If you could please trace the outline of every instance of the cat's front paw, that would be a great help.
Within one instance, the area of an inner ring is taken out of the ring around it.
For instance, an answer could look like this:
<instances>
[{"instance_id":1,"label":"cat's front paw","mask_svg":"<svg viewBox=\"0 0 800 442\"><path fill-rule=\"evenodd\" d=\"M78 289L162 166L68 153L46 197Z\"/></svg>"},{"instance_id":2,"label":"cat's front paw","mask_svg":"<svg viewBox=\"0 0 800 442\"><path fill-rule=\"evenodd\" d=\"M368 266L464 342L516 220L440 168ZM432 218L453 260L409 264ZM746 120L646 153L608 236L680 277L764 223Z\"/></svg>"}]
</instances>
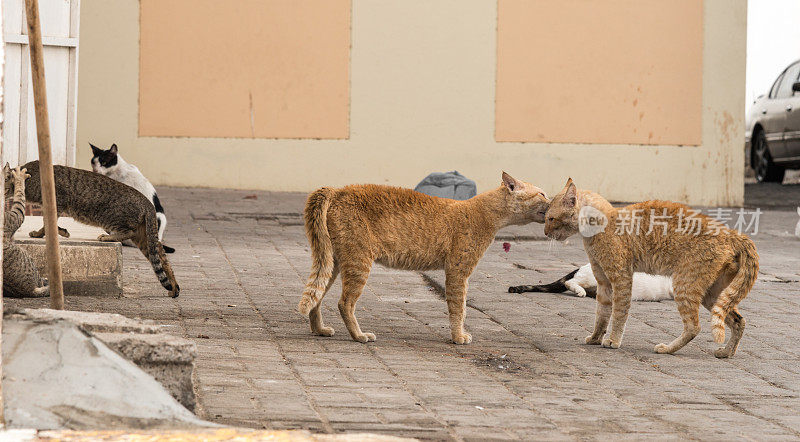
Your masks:
<instances>
[{"instance_id":1,"label":"cat's front paw","mask_svg":"<svg viewBox=\"0 0 800 442\"><path fill-rule=\"evenodd\" d=\"M619 348L621 343L618 341L614 341L609 337L602 340L602 346L608 348L617 349Z\"/></svg>"},{"instance_id":2,"label":"cat's front paw","mask_svg":"<svg viewBox=\"0 0 800 442\"><path fill-rule=\"evenodd\" d=\"M355 336L352 338L355 340L362 343L372 342L376 341L376 337L375 334L371 333L362 333L361 335Z\"/></svg>"},{"instance_id":3,"label":"cat's front paw","mask_svg":"<svg viewBox=\"0 0 800 442\"><path fill-rule=\"evenodd\" d=\"M469 344L472 342L472 338L471 334L465 332L460 335L455 337L453 337L453 343L461 345L465 344Z\"/></svg>"},{"instance_id":4,"label":"cat's front paw","mask_svg":"<svg viewBox=\"0 0 800 442\"><path fill-rule=\"evenodd\" d=\"M595 337L594 335L590 335L585 338L585 343L591 345L599 345L603 342L601 337Z\"/></svg>"},{"instance_id":5,"label":"cat's front paw","mask_svg":"<svg viewBox=\"0 0 800 442\"><path fill-rule=\"evenodd\" d=\"M27 173L27 169L19 167L11 171L13 178L14 179L16 183L20 183L24 184L24 181L31 176L31 175Z\"/></svg>"}]
</instances>

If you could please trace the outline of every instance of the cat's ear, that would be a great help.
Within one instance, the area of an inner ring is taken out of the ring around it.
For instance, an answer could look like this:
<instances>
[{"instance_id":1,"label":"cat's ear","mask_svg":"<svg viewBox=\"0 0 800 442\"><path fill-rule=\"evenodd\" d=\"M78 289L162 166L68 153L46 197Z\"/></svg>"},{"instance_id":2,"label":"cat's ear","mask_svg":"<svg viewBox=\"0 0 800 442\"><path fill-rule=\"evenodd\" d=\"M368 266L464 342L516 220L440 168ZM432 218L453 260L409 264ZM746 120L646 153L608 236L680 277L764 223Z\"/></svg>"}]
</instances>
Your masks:
<instances>
[{"instance_id":1,"label":"cat's ear","mask_svg":"<svg viewBox=\"0 0 800 442\"><path fill-rule=\"evenodd\" d=\"M117 154L118 150L118 148L116 144L112 144L111 149L110 147L109 152L113 154Z\"/></svg>"},{"instance_id":2,"label":"cat's ear","mask_svg":"<svg viewBox=\"0 0 800 442\"><path fill-rule=\"evenodd\" d=\"M571 178L569 178L566 184L565 188L566 188L564 196L562 202L565 207L575 207L577 200L577 188L573 182Z\"/></svg>"},{"instance_id":3,"label":"cat's ear","mask_svg":"<svg viewBox=\"0 0 800 442\"><path fill-rule=\"evenodd\" d=\"M514 178L505 172L503 172L502 175L502 182L503 184L508 190L513 192L513 191L519 187L520 187L519 182Z\"/></svg>"},{"instance_id":4,"label":"cat's ear","mask_svg":"<svg viewBox=\"0 0 800 442\"><path fill-rule=\"evenodd\" d=\"M6 162L3 168L4 175L7 176L11 173L10 163Z\"/></svg>"},{"instance_id":5,"label":"cat's ear","mask_svg":"<svg viewBox=\"0 0 800 442\"><path fill-rule=\"evenodd\" d=\"M96 156L100 154L102 151L102 150L90 143L89 144L90 146L94 155Z\"/></svg>"}]
</instances>

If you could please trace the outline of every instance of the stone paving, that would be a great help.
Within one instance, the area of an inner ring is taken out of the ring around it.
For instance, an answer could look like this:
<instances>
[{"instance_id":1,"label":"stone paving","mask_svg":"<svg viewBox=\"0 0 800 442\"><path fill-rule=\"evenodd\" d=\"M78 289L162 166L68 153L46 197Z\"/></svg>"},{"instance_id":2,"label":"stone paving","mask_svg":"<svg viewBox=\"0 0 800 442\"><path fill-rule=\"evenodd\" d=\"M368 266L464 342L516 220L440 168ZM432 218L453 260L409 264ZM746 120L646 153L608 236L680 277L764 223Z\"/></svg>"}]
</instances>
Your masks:
<instances>
[{"instance_id":1,"label":"stone paving","mask_svg":"<svg viewBox=\"0 0 800 442\"><path fill-rule=\"evenodd\" d=\"M793 237L800 186L773 187L778 195L748 185L748 194L764 199L765 207L756 241L761 257L761 275L752 293L739 307L748 325L737 356L728 360L714 359L708 312L701 311L702 334L674 356L653 354L653 346L679 335L682 326L673 302L633 304L623 346L616 351L582 344L593 324L595 301L562 294L508 294L508 285L548 282L587 262L580 242L573 238L565 245L543 239L541 224L502 230L470 280L466 325L475 340L468 346L450 344L446 307L440 295L442 272L421 273L390 270L376 264L356 312L363 329L377 334L377 342L366 345L351 341L335 307L341 285L337 282L324 303L325 320L338 332L331 338L311 336L307 320L295 311L311 262L300 216L305 194L168 188L158 190L170 218L165 242L178 250L169 258L182 287L181 297L169 299L138 250L124 248L124 297L74 297L67 300L68 309L112 312L172 324L199 347L196 376L199 416L218 423L257 428L300 428L318 432L370 432L431 439L733 439L799 439L800 431L800 327L796 326L800 305L800 240ZM6 300L6 308L46 306L47 300ZM509 253L502 250L503 241L512 244ZM747 206L758 206L760 201L749 198Z\"/></svg>"}]
</instances>

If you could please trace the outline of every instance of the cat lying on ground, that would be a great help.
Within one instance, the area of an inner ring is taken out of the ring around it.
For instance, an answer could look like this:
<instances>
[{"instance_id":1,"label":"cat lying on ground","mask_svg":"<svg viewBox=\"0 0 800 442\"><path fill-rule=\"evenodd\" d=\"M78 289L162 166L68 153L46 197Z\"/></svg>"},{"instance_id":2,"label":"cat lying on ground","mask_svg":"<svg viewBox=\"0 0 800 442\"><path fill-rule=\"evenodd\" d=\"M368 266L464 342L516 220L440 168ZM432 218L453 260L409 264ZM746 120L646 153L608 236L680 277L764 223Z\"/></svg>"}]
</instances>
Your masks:
<instances>
[{"instance_id":1,"label":"cat lying on ground","mask_svg":"<svg viewBox=\"0 0 800 442\"><path fill-rule=\"evenodd\" d=\"M538 292L551 293L561 293L568 290L580 297L588 296L594 298L597 290L597 282L591 268L591 264L586 264L554 282L546 285L525 285L508 287L508 293ZM670 300L674 298L674 294L671 277L645 274L637 271L633 276L631 300L636 301L653 301Z\"/></svg>"},{"instance_id":2,"label":"cat lying on ground","mask_svg":"<svg viewBox=\"0 0 800 442\"><path fill-rule=\"evenodd\" d=\"M593 333L586 338L586 343L620 348L630 305L633 274L639 272L672 276L675 293L675 302L683 322L683 333L668 344L661 343L655 346L656 353L674 353L700 333L699 310L700 303L711 311L712 336L717 343L725 342L725 325L731 329L732 335L727 345L714 351L716 357L722 358L734 355L744 330L745 320L735 308L748 294L757 278L759 258L754 243L746 236L705 215L699 213L684 205L665 201L648 201L617 209L597 193L578 189L570 178L563 190L553 198L545 218L545 234L552 239L564 240L580 231L583 236L583 243L598 283L596 321ZM609 336L604 337L611 320Z\"/></svg>"},{"instance_id":3,"label":"cat lying on ground","mask_svg":"<svg viewBox=\"0 0 800 442\"><path fill-rule=\"evenodd\" d=\"M4 219L3 252L2 262L3 266L3 296L19 298L24 297L40 297L49 296L49 288L46 280L41 277L37 267L28 253L17 245L12 238L24 221L25 203L25 181L29 176L24 168L19 168L12 170L7 163L4 168L5 184L4 191L6 199L12 201L10 209L5 212Z\"/></svg>"},{"instance_id":4,"label":"cat lying on ground","mask_svg":"<svg viewBox=\"0 0 800 442\"><path fill-rule=\"evenodd\" d=\"M163 208L154 187L136 166L128 163L119 155L117 145L113 144L108 150L103 150L89 143L93 153L91 161L92 169L96 172L132 187L140 192L154 205L158 222L158 240L163 242L163 236L167 223L167 219ZM163 244L162 245L166 253L172 253L176 250Z\"/></svg>"},{"instance_id":5,"label":"cat lying on ground","mask_svg":"<svg viewBox=\"0 0 800 442\"><path fill-rule=\"evenodd\" d=\"M99 174L90 171L55 165L54 174L58 215L70 216L82 223L102 228L109 232L98 237L99 241L123 241L129 239L133 241L149 261L161 284L174 298L179 295L180 289L157 235L157 221L154 207L143 195L131 187ZM42 203L39 164L37 160L24 165L30 176L26 181L25 195L28 201ZM44 226L41 230L30 232L31 237L44 237ZM10 174L6 172L5 179L10 180Z\"/></svg>"},{"instance_id":6,"label":"cat lying on ground","mask_svg":"<svg viewBox=\"0 0 800 442\"><path fill-rule=\"evenodd\" d=\"M446 277L446 295L452 340L458 344L469 344L473 337L463 329L468 278L501 227L543 221L548 202L543 190L503 173L501 186L467 200L459 201L429 196L409 189L378 185L356 185L339 188L322 188L309 195L305 210L305 226L312 252L312 271L297 310L309 317L312 333L331 337L335 331L323 323L320 310L321 301L340 273L342 278L342 294L338 304L340 313L352 338L360 342L376 341L375 335L361 330L354 314L356 303L365 285L374 261L391 268L410 270L425 270L444 269Z\"/></svg>"}]
</instances>

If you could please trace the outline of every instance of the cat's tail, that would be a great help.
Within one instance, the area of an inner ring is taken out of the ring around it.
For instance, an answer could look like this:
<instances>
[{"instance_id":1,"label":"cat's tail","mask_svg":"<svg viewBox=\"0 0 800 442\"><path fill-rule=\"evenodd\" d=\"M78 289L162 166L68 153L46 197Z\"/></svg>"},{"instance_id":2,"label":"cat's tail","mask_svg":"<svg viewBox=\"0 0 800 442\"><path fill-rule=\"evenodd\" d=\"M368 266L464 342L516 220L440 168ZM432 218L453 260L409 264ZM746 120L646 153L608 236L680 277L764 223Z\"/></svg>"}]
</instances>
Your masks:
<instances>
[{"instance_id":1,"label":"cat's tail","mask_svg":"<svg viewBox=\"0 0 800 442\"><path fill-rule=\"evenodd\" d=\"M304 212L306 233L311 247L312 257L312 270L298 306L298 311L305 316L319 303L333 274L334 264L333 249L330 236L327 227L327 214L334 191L332 188L320 188L309 195Z\"/></svg>"},{"instance_id":2,"label":"cat's tail","mask_svg":"<svg viewBox=\"0 0 800 442\"><path fill-rule=\"evenodd\" d=\"M163 237L167 223L167 219L164 210L156 193L153 193L153 203L155 207L156 211L158 239L160 241L163 241ZM169 254L174 253L175 249L166 245L162 242L162 246L165 252Z\"/></svg>"},{"instance_id":3,"label":"cat's tail","mask_svg":"<svg viewBox=\"0 0 800 442\"><path fill-rule=\"evenodd\" d=\"M538 292L551 293L561 293L568 290L565 283L569 280L573 278L579 269L576 269L565 276L549 284L541 285L530 285L512 286L508 288L508 293Z\"/></svg>"},{"instance_id":4,"label":"cat's tail","mask_svg":"<svg viewBox=\"0 0 800 442\"><path fill-rule=\"evenodd\" d=\"M137 240L137 244L144 255L148 258L155 273L163 287L170 292L170 296L174 298L179 295L180 289L170 265L166 257L165 251L158 239L158 227L155 212L148 212L145 216L144 230Z\"/></svg>"},{"instance_id":5,"label":"cat's tail","mask_svg":"<svg viewBox=\"0 0 800 442\"><path fill-rule=\"evenodd\" d=\"M759 266L759 257L754 243L748 237L736 241L733 248L737 253L738 271L730 283L720 294L711 310L712 334L715 342L722 344L725 340L725 319L746 296L752 288L757 278Z\"/></svg>"}]
</instances>

